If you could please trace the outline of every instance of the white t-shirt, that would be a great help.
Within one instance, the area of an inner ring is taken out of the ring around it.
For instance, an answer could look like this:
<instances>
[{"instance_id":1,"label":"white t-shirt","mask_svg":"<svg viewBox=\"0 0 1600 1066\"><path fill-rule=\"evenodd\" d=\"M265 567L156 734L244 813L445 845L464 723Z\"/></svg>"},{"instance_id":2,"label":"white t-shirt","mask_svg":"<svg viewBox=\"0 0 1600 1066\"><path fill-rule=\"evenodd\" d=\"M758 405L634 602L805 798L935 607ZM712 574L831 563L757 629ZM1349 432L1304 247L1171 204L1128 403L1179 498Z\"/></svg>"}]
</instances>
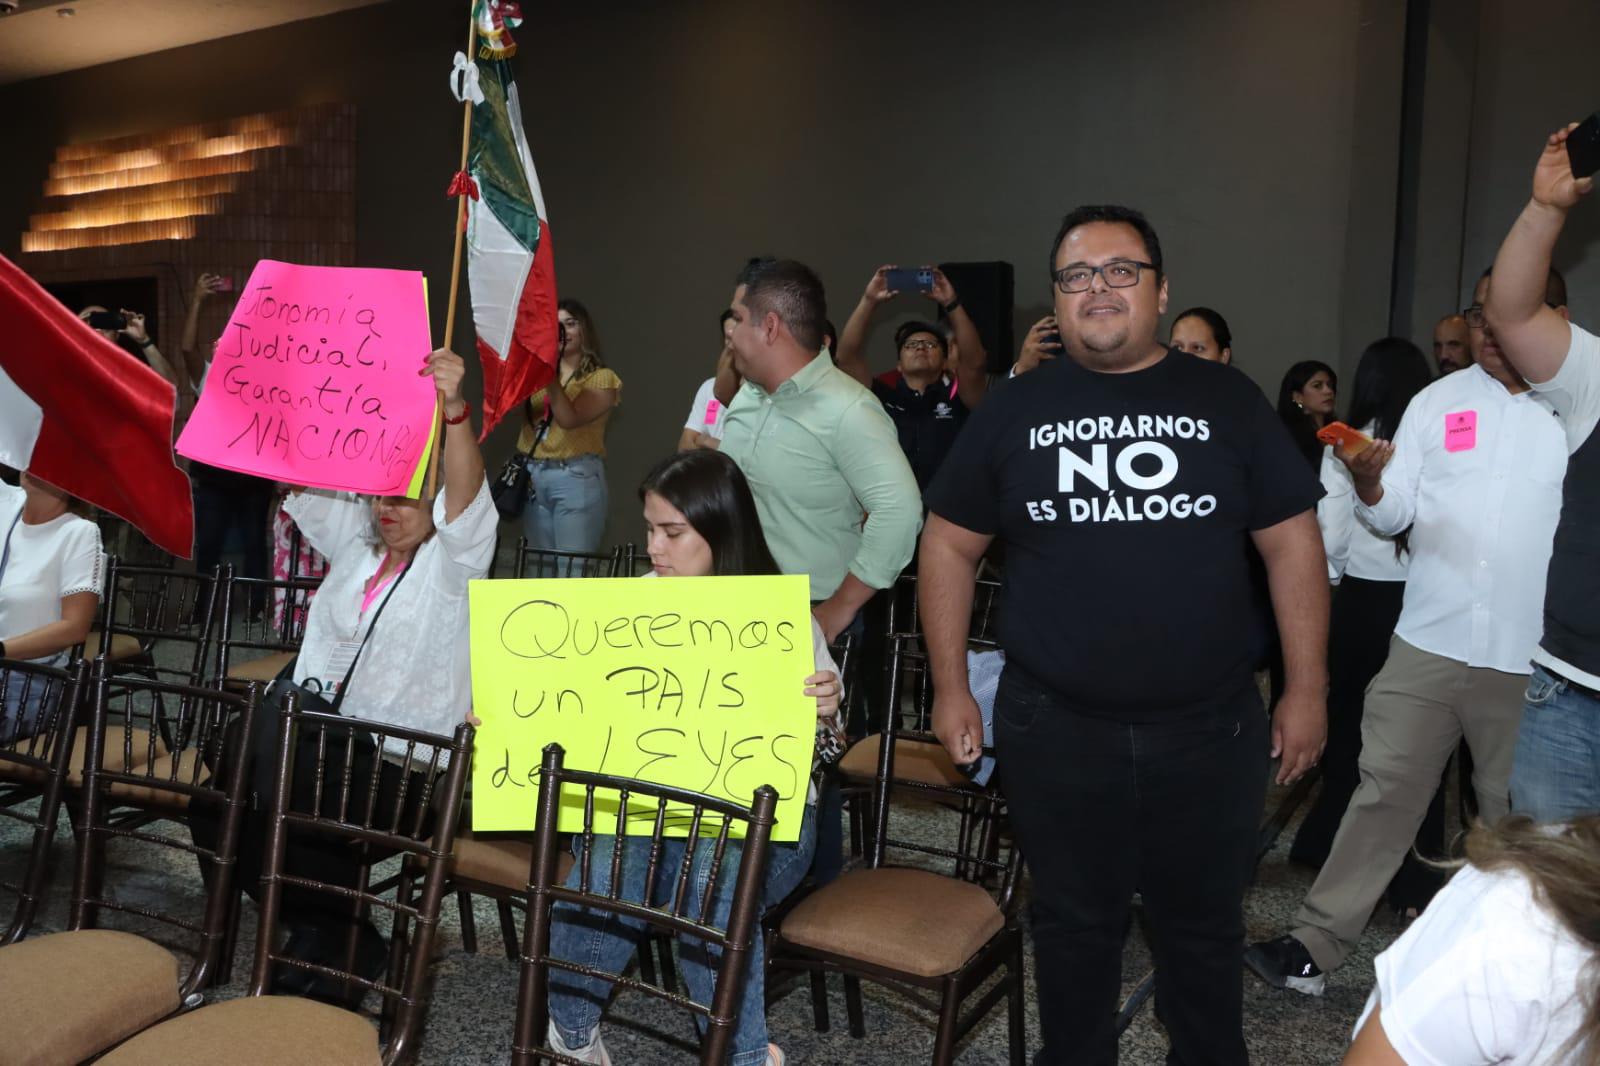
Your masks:
<instances>
[{"instance_id":1,"label":"white t-shirt","mask_svg":"<svg viewBox=\"0 0 1600 1066\"><path fill-rule=\"evenodd\" d=\"M372 515L367 501L340 498L312 489L289 497L283 506L312 547L329 559L329 570L311 606L294 675L300 685L314 678L328 691L327 679L341 682L350 660L339 661L340 647L361 641L386 597L393 596L361 654L341 709L341 714L449 735L471 708L467 582L486 575L493 554L498 518L485 480L470 505L449 524L445 523L445 494L441 492L434 503L435 534L418 547L404 578L379 593L365 613L361 609L366 587L386 555L367 540ZM404 754L404 742L394 741L388 747L394 754Z\"/></svg>"},{"instance_id":2,"label":"white t-shirt","mask_svg":"<svg viewBox=\"0 0 1600 1066\"><path fill-rule=\"evenodd\" d=\"M1592 956L1556 917L1537 903L1527 877L1514 870L1483 871L1467 865L1458 872L1411 927L1375 960L1377 984L1355 1029L1359 1031L1376 1005L1381 1005L1381 1023L1390 1043L1409 1066L1470 1066L1496 1064L1549 1066L1566 1061L1555 1057L1583 1020L1583 1006L1578 993L1581 972Z\"/></svg>"},{"instance_id":3,"label":"white t-shirt","mask_svg":"<svg viewBox=\"0 0 1600 1066\"><path fill-rule=\"evenodd\" d=\"M699 387L684 427L692 429L719 440L723 437L723 428L726 418L727 406L716 399L714 393L715 378L709 378Z\"/></svg>"},{"instance_id":4,"label":"white t-shirt","mask_svg":"<svg viewBox=\"0 0 1600 1066\"><path fill-rule=\"evenodd\" d=\"M0 640L15 637L61 620L61 599L80 592L103 593L104 566L99 529L94 523L70 513L37 525L17 520L27 497L23 489L0 483L0 546L10 530L10 553L0 583Z\"/></svg>"}]
</instances>

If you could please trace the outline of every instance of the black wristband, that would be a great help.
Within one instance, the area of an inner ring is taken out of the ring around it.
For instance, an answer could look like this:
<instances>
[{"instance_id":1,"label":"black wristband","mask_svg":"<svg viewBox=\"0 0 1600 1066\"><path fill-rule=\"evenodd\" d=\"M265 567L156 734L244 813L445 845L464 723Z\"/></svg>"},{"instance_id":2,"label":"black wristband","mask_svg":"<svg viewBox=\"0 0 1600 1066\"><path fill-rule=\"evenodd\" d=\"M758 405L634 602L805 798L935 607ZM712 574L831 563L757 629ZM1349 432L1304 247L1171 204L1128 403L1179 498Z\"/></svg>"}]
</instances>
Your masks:
<instances>
[{"instance_id":1,"label":"black wristband","mask_svg":"<svg viewBox=\"0 0 1600 1066\"><path fill-rule=\"evenodd\" d=\"M946 315L952 314L954 310L959 309L962 305L959 297L957 297L947 304L941 305L943 310Z\"/></svg>"},{"instance_id":2,"label":"black wristband","mask_svg":"<svg viewBox=\"0 0 1600 1066\"><path fill-rule=\"evenodd\" d=\"M142 341L138 342L141 348L148 348L155 347L155 342L150 338L148 337Z\"/></svg>"}]
</instances>

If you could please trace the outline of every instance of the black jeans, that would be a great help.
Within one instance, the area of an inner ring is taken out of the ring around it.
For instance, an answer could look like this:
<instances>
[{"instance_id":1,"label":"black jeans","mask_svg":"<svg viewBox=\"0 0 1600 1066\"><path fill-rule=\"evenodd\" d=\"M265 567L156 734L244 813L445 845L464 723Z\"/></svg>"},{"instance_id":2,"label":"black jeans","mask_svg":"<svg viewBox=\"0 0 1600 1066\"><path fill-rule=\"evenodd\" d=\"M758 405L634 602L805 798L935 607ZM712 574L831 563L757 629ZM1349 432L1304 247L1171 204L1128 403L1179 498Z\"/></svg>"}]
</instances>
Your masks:
<instances>
[{"instance_id":1,"label":"black jeans","mask_svg":"<svg viewBox=\"0 0 1600 1066\"><path fill-rule=\"evenodd\" d=\"M1043 1046L1034 1063L1044 1066L1101 1066L1117 1062L1114 1014L1118 1005L1123 944L1133 892L1141 891L1157 970L1157 1008L1172 1040L1169 1064L1247 1064L1242 1028L1243 893L1250 875L1268 776L1268 720L1253 684L1213 709L1139 725L1074 713L1013 665L1002 676L995 704L996 753L1015 833L1032 875L1031 913Z\"/></svg>"},{"instance_id":2,"label":"black jeans","mask_svg":"<svg viewBox=\"0 0 1600 1066\"><path fill-rule=\"evenodd\" d=\"M269 520L275 489L271 481L195 464L191 471L195 513L195 562L198 573L208 574L222 561L232 534L237 533L243 556L242 576L264 579L270 576L271 561Z\"/></svg>"}]
</instances>

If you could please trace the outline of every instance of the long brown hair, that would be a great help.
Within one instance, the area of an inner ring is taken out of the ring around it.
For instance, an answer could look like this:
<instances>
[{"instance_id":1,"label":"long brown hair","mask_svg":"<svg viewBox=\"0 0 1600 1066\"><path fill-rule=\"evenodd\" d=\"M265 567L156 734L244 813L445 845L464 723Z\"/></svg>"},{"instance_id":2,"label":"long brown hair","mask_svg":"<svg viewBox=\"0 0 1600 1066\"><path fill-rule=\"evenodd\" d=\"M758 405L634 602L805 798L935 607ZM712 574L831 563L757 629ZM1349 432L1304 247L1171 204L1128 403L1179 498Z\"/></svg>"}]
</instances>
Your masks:
<instances>
[{"instance_id":1,"label":"long brown hair","mask_svg":"<svg viewBox=\"0 0 1600 1066\"><path fill-rule=\"evenodd\" d=\"M558 311L565 311L581 323L584 349L577 376L583 377L606 365L602 356L599 337L592 317L584 304L576 299L564 298L558 301Z\"/></svg>"},{"instance_id":2,"label":"long brown hair","mask_svg":"<svg viewBox=\"0 0 1600 1066\"><path fill-rule=\"evenodd\" d=\"M1558 920L1592 955L1575 990L1584 1007L1582 1022L1556 1058L1563 1061L1567 1055L1582 1066L1600 1066L1600 815L1581 817L1563 826L1541 826L1525 815L1511 815L1492 827L1479 826L1469 833L1465 842L1466 861L1485 871L1512 869L1524 874L1532 885L1535 900Z\"/></svg>"}]
</instances>

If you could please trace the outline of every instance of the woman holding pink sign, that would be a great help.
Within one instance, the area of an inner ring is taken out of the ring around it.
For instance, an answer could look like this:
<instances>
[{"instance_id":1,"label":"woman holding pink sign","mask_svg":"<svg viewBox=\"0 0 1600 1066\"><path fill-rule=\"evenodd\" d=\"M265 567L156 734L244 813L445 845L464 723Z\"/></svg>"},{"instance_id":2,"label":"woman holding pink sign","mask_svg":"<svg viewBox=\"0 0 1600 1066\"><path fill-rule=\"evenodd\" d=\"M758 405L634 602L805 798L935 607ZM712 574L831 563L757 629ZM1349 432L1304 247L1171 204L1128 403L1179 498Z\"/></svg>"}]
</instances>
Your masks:
<instances>
[{"instance_id":1,"label":"woman holding pink sign","mask_svg":"<svg viewBox=\"0 0 1600 1066\"><path fill-rule=\"evenodd\" d=\"M525 408L527 422L517 442L517 452L527 456L533 494L522 517L528 546L539 549L591 552L599 549L609 503L605 466L605 434L611 412L620 402L621 379L603 363L593 320L581 302L565 298L557 305L562 337L557 387L534 393Z\"/></svg>"}]
</instances>

